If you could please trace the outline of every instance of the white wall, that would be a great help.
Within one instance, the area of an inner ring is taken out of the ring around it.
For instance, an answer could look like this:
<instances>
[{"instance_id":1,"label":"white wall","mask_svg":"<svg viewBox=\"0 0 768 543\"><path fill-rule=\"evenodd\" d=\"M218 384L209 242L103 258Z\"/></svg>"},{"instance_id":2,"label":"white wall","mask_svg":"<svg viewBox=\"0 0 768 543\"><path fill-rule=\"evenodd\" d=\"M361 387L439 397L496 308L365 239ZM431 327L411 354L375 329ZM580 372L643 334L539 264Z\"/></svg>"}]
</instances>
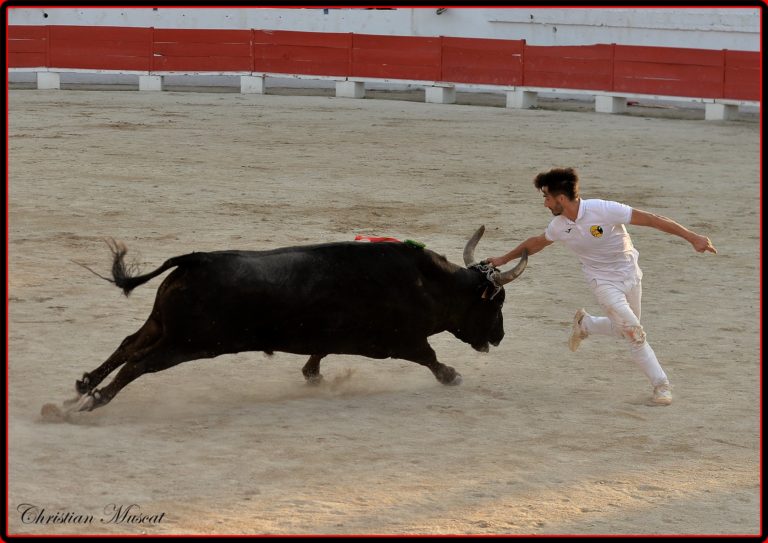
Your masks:
<instances>
[{"instance_id":1,"label":"white wall","mask_svg":"<svg viewBox=\"0 0 768 543\"><path fill-rule=\"evenodd\" d=\"M297 8L289 9L259 8L33 8L12 8L8 10L10 24L98 25L179 28L264 29L425 36L451 36L514 39L525 39L529 45L584 45L602 43L760 51L760 8L569 8L450 8L438 15L435 8L363 9L348 9Z\"/></svg>"},{"instance_id":2,"label":"white wall","mask_svg":"<svg viewBox=\"0 0 768 543\"><path fill-rule=\"evenodd\" d=\"M699 48L708 49L732 49L758 51L760 47L760 18L758 9L690 8L587 9L581 8L534 9L509 8L505 9L449 9L437 17L429 10L415 10L414 19L417 35L437 35L476 36L475 29L482 30L482 37L509 39L525 39L529 45L586 45L598 43Z\"/></svg>"}]
</instances>

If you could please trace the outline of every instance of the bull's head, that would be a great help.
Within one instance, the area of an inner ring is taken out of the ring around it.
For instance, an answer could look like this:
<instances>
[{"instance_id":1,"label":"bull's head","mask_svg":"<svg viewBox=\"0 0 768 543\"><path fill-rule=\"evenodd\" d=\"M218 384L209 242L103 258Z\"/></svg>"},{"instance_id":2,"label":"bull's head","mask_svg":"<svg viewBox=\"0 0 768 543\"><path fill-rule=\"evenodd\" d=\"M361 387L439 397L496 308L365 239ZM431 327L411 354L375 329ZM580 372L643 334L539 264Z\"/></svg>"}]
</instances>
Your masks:
<instances>
[{"instance_id":1,"label":"bull's head","mask_svg":"<svg viewBox=\"0 0 768 543\"><path fill-rule=\"evenodd\" d=\"M476 263L474 256L475 249L485 230L485 226L481 226L468 241L465 247L463 255L465 266L477 274L473 279L475 295L474 299L470 301L469 311L461 330L457 331L456 336L467 342L475 349L486 353L489 349L489 343L496 347L504 337L503 320L501 309L505 299L504 285L512 281L521 275L527 264L527 252L523 251L520 261L513 269L504 272L483 263Z\"/></svg>"},{"instance_id":2,"label":"bull's head","mask_svg":"<svg viewBox=\"0 0 768 543\"><path fill-rule=\"evenodd\" d=\"M493 283L498 287L502 287L506 284L512 281L522 274L527 264L527 251L523 250L523 253L519 263L511 270L504 272L496 270L492 278ZM484 233L485 228L482 224L468 241L464 249L463 256L465 265L468 269L477 265L474 256L474 252L477 245Z\"/></svg>"}]
</instances>

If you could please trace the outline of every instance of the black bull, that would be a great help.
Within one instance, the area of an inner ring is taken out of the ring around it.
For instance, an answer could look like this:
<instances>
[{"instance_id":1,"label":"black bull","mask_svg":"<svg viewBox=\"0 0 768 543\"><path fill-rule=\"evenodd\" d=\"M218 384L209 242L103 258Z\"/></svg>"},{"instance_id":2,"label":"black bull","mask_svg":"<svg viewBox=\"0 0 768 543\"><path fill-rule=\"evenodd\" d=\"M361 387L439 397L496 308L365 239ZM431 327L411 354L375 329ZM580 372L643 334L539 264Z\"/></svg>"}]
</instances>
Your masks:
<instances>
[{"instance_id":1,"label":"black bull","mask_svg":"<svg viewBox=\"0 0 768 543\"><path fill-rule=\"evenodd\" d=\"M485 230L482 226L467 243L463 254L466 268L455 265L434 252L403 243L375 243L345 242L285 248L268 251L225 251L193 253L169 259L154 272L133 277L124 265L125 246L112 242L113 259L112 281L128 295L131 290L169 269L175 268L159 287L152 312L141 328L125 339L104 363L75 383L79 396L68 403L72 409L89 410L109 403L121 389L144 373L157 372L187 361L246 351L282 352L311 355L301 372L311 384L320 380L319 363L328 354L352 354L375 358L400 358L427 366L441 383L454 386L462 381L455 369L439 362L426 338L446 330L478 351L488 351L489 344L498 345L504 334L501 309L506 296L502 286L516 278L527 265L526 254L512 271L503 272L474 263L474 248ZM122 366L113 381L101 389L95 388L114 370Z\"/></svg>"}]
</instances>

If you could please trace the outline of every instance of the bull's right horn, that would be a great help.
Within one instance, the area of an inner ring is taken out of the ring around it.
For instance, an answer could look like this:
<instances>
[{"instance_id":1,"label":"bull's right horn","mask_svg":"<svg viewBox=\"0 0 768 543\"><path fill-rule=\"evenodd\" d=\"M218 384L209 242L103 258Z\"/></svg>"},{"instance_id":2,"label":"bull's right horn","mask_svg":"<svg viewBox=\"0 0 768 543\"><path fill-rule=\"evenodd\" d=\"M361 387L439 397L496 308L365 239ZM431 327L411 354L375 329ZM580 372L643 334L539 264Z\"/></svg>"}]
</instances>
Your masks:
<instances>
[{"instance_id":1,"label":"bull's right horn","mask_svg":"<svg viewBox=\"0 0 768 543\"><path fill-rule=\"evenodd\" d=\"M494 283L498 286L502 286L512 281L521 275L527 265L528 257L528 252L524 248L521 257L517 265L512 269L505 272L501 272L494 276Z\"/></svg>"},{"instance_id":2,"label":"bull's right horn","mask_svg":"<svg viewBox=\"0 0 768 543\"><path fill-rule=\"evenodd\" d=\"M485 229L484 225L481 225L468 241L464 249L463 255L463 259L466 267L469 267L475 264L474 253L476 247L481 237L483 236Z\"/></svg>"}]
</instances>

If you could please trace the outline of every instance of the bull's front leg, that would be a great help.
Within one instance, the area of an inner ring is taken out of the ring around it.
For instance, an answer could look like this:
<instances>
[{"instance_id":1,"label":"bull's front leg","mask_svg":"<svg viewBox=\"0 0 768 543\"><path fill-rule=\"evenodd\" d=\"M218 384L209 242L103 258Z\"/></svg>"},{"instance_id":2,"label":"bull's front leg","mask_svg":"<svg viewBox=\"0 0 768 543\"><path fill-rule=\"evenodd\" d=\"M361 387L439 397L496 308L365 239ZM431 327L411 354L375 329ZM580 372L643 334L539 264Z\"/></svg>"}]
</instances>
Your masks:
<instances>
[{"instance_id":1,"label":"bull's front leg","mask_svg":"<svg viewBox=\"0 0 768 543\"><path fill-rule=\"evenodd\" d=\"M439 382L445 385L455 386L461 384L463 380L462 376L452 367L439 362L433 349L426 341L396 357L418 363L429 368Z\"/></svg>"},{"instance_id":2,"label":"bull's front leg","mask_svg":"<svg viewBox=\"0 0 768 543\"><path fill-rule=\"evenodd\" d=\"M319 366L320 362L326 355L323 354L319 355L315 354L310 356L310 358L302 369L302 372L308 384L316 385L323 381L323 377L320 373Z\"/></svg>"}]
</instances>

